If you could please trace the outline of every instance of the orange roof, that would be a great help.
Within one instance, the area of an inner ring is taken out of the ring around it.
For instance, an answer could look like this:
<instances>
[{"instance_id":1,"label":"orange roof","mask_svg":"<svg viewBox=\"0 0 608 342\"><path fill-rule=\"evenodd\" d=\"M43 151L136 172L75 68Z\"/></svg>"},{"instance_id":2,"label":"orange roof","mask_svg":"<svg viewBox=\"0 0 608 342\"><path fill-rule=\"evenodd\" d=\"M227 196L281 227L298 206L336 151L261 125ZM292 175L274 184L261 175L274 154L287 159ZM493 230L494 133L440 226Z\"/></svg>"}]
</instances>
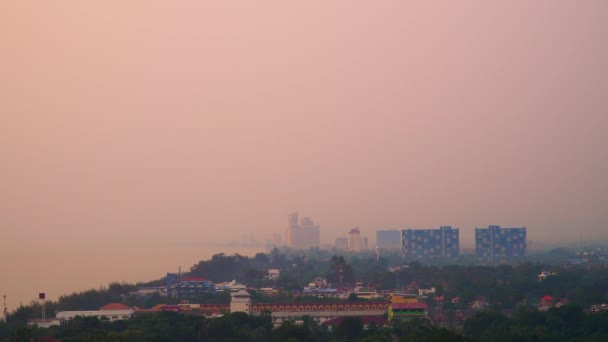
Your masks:
<instances>
[{"instance_id":1,"label":"orange roof","mask_svg":"<svg viewBox=\"0 0 608 342\"><path fill-rule=\"evenodd\" d=\"M101 307L100 310L127 310L131 309L130 307L125 305L121 303L111 303Z\"/></svg>"}]
</instances>

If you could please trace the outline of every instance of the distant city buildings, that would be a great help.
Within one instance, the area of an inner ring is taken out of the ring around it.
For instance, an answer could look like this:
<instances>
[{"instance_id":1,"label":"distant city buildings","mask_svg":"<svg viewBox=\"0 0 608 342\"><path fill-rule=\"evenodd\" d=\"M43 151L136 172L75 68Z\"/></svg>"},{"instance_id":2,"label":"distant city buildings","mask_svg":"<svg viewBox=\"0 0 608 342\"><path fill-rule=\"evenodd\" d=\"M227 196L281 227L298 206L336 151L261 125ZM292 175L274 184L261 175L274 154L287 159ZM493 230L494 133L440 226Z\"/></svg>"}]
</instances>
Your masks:
<instances>
[{"instance_id":1,"label":"distant city buildings","mask_svg":"<svg viewBox=\"0 0 608 342\"><path fill-rule=\"evenodd\" d=\"M368 247L368 242L366 237L361 237L360 231L358 227L355 228L350 230L348 234L347 244L347 249L350 251L357 252L361 252L362 250L366 250Z\"/></svg>"},{"instance_id":2,"label":"distant city buildings","mask_svg":"<svg viewBox=\"0 0 608 342\"><path fill-rule=\"evenodd\" d=\"M338 237L340 238L336 238L335 243L335 248L341 250L347 250L348 248L348 239L343 237Z\"/></svg>"},{"instance_id":3,"label":"distant city buildings","mask_svg":"<svg viewBox=\"0 0 608 342\"><path fill-rule=\"evenodd\" d=\"M361 250L361 242L360 231L358 227L357 228L351 229L349 233L348 234L348 250L356 252L360 252Z\"/></svg>"},{"instance_id":4,"label":"distant city buildings","mask_svg":"<svg viewBox=\"0 0 608 342\"><path fill-rule=\"evenodd\" d=\"M367 237L362 237L360 231L358 227L357 227L350 230L346 238L341 237L336 238L335 243L335 248L341 250L346 250L358 253L364 250L368 250L368 241Z\"/></svg>"},{"instance_id":5,"label":"distant city buildings","mask_svg":"<svg viewBox=\"0 0 608 342\"><path fill-rule=\"evenodd\" d=\"M376 232L376 243L378 248L385 250L402 250L402 242L401 231L397 230L382 230Z\"/></svg>"},{"instance_id":6,"label":"distant city buildings","mask_svg":"<svg viewBox=\"0 0 608 342\"><path fill-rule=\"evenodd\" d=\"M292 213L288 215L288 226L285 232L285 242L288 247L302 249L306 249L320 246L320 226L315 224L309 217L302 217L300 220L298 213Z\"/></svg>"},{"instance_id":7,"label":"distant city buildings","mask_svg":"<svg viewBox=\"0 0 608 342\"><path fill-rule=\"evenodd\" d=\"M408 229L402 231L402 251L405 259L438 258L438 257L451 258L458 257L459 253L459 228L454 229L449 226L443 226L438 229Z\"/></svg>"},{"instance_id":8,"label":"distant city buildings","mask_svg":"<svg viewBox=\"0 0 608 342\"><path fill-rule=\"evenodd\" d=\"M516 228L502 228L499 226L490 226L487 228L476 228L475 233L476 253L478 258L482 260L491 262L504 261L508 261L520 258L525 257L527 248L526 237L526 227Z\"/></svg>"}]
</instances>

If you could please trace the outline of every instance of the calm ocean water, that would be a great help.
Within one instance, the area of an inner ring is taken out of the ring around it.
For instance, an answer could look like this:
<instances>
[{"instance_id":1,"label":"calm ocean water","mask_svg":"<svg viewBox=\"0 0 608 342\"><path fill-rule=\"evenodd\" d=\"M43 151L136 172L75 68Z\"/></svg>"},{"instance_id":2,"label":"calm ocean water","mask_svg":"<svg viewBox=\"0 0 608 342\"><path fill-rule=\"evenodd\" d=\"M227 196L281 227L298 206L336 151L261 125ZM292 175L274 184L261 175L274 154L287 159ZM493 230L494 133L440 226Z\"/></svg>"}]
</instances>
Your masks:
<instances>
[{"instance_id":1,"label":"calm ocean water","mask_svg":"<svg viewBox=\"0 0 608 342\"><path fill-rule=\"evenodd\" d=\"M47 300L55 300L61 295L107 285L114 281L134 283L140 281L147 281L161 278L168 272L177 272L180 266L183 271L187 271L200 260L205 260L218 253L252 255L258 252L267 251L263 248L252 248L185 245L119 245L102 244L95 246L74 245L64 246L51 245L29 249L19 248L15 246L4 246L0 254L0 295L7 295L7 306L10 312L18 307L20 303L27 304L36 299L39 292L45 292Z\"/></svg>"}]
</instances>

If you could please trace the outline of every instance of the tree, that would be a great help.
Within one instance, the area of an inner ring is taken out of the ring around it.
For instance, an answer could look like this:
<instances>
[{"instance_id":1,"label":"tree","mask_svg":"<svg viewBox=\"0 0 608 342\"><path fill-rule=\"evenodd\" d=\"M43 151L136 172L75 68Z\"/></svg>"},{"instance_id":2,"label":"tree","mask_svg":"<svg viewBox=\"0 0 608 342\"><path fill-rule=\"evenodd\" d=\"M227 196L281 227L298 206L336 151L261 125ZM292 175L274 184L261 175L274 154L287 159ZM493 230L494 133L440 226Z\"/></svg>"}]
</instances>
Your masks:
<instances>
[{"instance_id":1,"label":"tree","mask_svg":"<svg viewBox=\"0 0 608 342\"><path fill-rule=\"evenodd\" d=\"M503 314L495 312L480 312L465 322L463 332L467 335L475 337L479 337L491 330L498 335L507 331L511 321Z\"/></svg>"},{"instance_id":2,"label":"tree","mask_svg":"<svg viewBox=\"0 0 608 342\"><path fill-rule=\"evenodd\" d=\"M354 280L354 275L353 270L351 265L347 264L343 256L334 255L331 259L331 263L330 270L327 275L328 280L333 283L343 284L343 282L350 282Z\"/></svg>"},{"instance_id":3,"label":"tree","mask_svg":"<svg viewBox=\"0 0 608 342\"><path fill-rule=\"evenodd\" d=\"M335 335L336 339L343 341L356 341L362 336L363 332L363 323L359 318L355 317L345 317L339 324L336 328Z\"/></svg>"}]
</instances>

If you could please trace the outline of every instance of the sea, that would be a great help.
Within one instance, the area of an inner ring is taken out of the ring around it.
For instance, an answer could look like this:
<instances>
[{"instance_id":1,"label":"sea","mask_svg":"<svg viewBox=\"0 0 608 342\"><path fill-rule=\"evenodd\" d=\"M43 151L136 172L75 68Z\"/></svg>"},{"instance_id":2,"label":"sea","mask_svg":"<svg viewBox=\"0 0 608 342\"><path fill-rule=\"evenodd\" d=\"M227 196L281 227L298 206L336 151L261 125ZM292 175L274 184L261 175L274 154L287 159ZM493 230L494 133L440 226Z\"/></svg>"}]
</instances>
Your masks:
<instances>
[{"instance_id":1,"label":"sea","mask_svg":"<svg viewBox=\"0 0 608 342\"><path fill-rule=\"evenodd\" d=\"M192 266L202 260L206 260L219 253L231 254L238 253L242 255L252 256L259 252L267 252L266 248L257 247L221 246L208 246L193 244L137 244L106 243L97 245L70 244L63 246L56 244L27 249L22 246L3 245L0 254L0 317L3 307L2 296L6 295L6 305L10 313L20 305L26 305L38 299L38 293L46 293L46 300L57 300L60 296L91 289L99 289L113 282L137 283L160 279L168 272L188 272Z\"/></svg>"}]
</instances>

